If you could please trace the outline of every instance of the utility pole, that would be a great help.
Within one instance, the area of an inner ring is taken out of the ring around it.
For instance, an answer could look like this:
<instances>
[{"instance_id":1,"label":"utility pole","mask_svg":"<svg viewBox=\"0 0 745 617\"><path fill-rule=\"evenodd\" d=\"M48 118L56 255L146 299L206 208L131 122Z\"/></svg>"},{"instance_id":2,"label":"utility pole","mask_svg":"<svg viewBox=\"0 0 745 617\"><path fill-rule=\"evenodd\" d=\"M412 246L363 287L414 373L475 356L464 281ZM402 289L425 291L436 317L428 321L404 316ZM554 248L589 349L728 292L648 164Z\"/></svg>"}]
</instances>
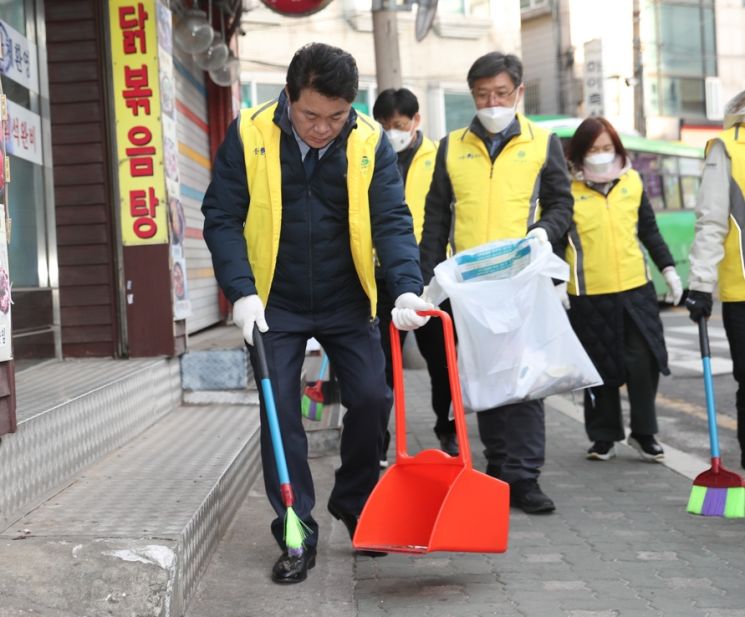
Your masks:
<instances>
[{"instance_id":1,"label":"utility pole","mask_svg":"<svg viewBox=\"0 0 745 617\"><path fill-rule=\"evenodd\" d=\"M633 0L633 63L634 71L633 76L635 80L634 85L634 124L635 128L641 136L646 136L646 123L644 103L643 68L642 47L640 35L640 4L639 0Z\"/></svg>"},{"instance_id":2,"label":"utility pole","mask_svg":"<svg viewBox=\"0 0 745 617\"><path fill-rule=\"evenodd\" d=\"M402 84L398 36L396 0L372 0L372 17L377 86L379 92L389 88L400 88Z\"/></svg>"}]
</instances>

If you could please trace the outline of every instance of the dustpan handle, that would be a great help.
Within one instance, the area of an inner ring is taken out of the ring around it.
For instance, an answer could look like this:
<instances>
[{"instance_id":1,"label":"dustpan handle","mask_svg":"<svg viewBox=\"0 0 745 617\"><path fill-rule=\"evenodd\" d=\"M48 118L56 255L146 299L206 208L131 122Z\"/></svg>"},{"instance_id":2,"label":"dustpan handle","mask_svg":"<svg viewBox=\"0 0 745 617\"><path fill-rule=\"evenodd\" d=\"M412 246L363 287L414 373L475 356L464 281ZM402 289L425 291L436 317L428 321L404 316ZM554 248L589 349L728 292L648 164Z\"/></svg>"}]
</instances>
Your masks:
<instances>
[{"instance_id":1,"label":"dustpan handle","mask_svg":"<svg viewBox=\"0 0 745 617\"><path fill-rule=\"evenodd\" d=\"M456 432L458 438L459 454L457 458L464 467L472 467L472 461L468 437L457 365L457 361L452 320L448 312L436 309L424 311L417 311L417 315L436 317L441 320L444 334L445 350ZM392 321L390 325L391 349L395 411L395 422L397 459L407 458L405 403L405 396L402 355L399 332Z\"/></svg>"}]
</instances>

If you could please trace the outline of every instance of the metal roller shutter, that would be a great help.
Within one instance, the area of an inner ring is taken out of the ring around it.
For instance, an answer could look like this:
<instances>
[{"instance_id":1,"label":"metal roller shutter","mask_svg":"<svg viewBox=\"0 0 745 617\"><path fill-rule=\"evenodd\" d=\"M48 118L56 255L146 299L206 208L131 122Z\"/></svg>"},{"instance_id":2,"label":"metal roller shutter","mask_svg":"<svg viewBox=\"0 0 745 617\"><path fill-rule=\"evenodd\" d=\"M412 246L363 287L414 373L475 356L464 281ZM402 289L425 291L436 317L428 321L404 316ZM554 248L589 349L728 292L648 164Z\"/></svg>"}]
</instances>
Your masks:
<instances>
[{"instance_id":1,"label":"metal roller shutter","mask_svg":"<svg viewBox=\"0 0 745 617\"><path fill-rule=\"evenodd\" d=\"M189 299L191 304L191 314L187 319L187 332L192 333L219 322L218 288L214 275L210 253L204 241L202 231L204 218L200 210L204 194L211 178L211 169L207 117L207 103L204 73L193 62L192 57L174 49L174 68L176 99L176 115L180 196L186 220L184 247L186 262Z\"/></svg>"}]
</instances>

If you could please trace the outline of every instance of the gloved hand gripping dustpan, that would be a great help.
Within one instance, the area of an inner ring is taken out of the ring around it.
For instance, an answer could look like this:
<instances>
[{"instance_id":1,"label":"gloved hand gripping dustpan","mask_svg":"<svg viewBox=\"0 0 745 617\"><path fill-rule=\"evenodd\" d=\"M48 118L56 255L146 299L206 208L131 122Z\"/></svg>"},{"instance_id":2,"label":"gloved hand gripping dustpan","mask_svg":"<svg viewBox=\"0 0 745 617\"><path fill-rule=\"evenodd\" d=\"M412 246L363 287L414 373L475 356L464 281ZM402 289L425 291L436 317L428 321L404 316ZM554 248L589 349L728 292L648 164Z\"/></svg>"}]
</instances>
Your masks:
<instances>
[{"instance_id":1,"label":"gloved hand gripping dustpan","mask_svg":"<svg viewBox=\"0 0 745 617\"><path fill-rule=\"evenodd\" d=\"M360 516L353 541L354 549L421 554L438 551L497 553L506 551L509 522L509 485L473 469L459 382L452 322L448 314L439 310L417 312L440 318L444 329L446 353L456 429L460 452L459 456L453 458L440 450L430 449L411 456L407 452L404 385L401 350L398 330L391 324L391 343L395 399L396 461L385 473L370 496Z\"/></svg>"}]
</instances>

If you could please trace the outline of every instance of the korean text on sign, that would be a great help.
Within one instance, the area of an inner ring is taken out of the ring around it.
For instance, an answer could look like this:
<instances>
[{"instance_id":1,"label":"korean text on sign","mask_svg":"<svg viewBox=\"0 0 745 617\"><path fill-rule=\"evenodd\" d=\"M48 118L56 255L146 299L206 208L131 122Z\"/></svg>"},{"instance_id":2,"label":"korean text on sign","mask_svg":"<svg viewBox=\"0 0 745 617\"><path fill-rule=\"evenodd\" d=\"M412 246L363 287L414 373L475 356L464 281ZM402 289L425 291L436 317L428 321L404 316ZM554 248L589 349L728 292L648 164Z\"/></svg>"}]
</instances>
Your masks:
<instances>
[{"instance_id":1,"label":"korean text on sign","mask_svg":"<svg viewBox=\"0 0 745 617\"><path fill-rule=\"evenodd\" d=\"M124 245L161 244L168 241L163 154L163 140L160 119L160 97L158 77L155 0L111 0L110 21L116 117L122 228Z\"/></svg>"}]
</instances>

